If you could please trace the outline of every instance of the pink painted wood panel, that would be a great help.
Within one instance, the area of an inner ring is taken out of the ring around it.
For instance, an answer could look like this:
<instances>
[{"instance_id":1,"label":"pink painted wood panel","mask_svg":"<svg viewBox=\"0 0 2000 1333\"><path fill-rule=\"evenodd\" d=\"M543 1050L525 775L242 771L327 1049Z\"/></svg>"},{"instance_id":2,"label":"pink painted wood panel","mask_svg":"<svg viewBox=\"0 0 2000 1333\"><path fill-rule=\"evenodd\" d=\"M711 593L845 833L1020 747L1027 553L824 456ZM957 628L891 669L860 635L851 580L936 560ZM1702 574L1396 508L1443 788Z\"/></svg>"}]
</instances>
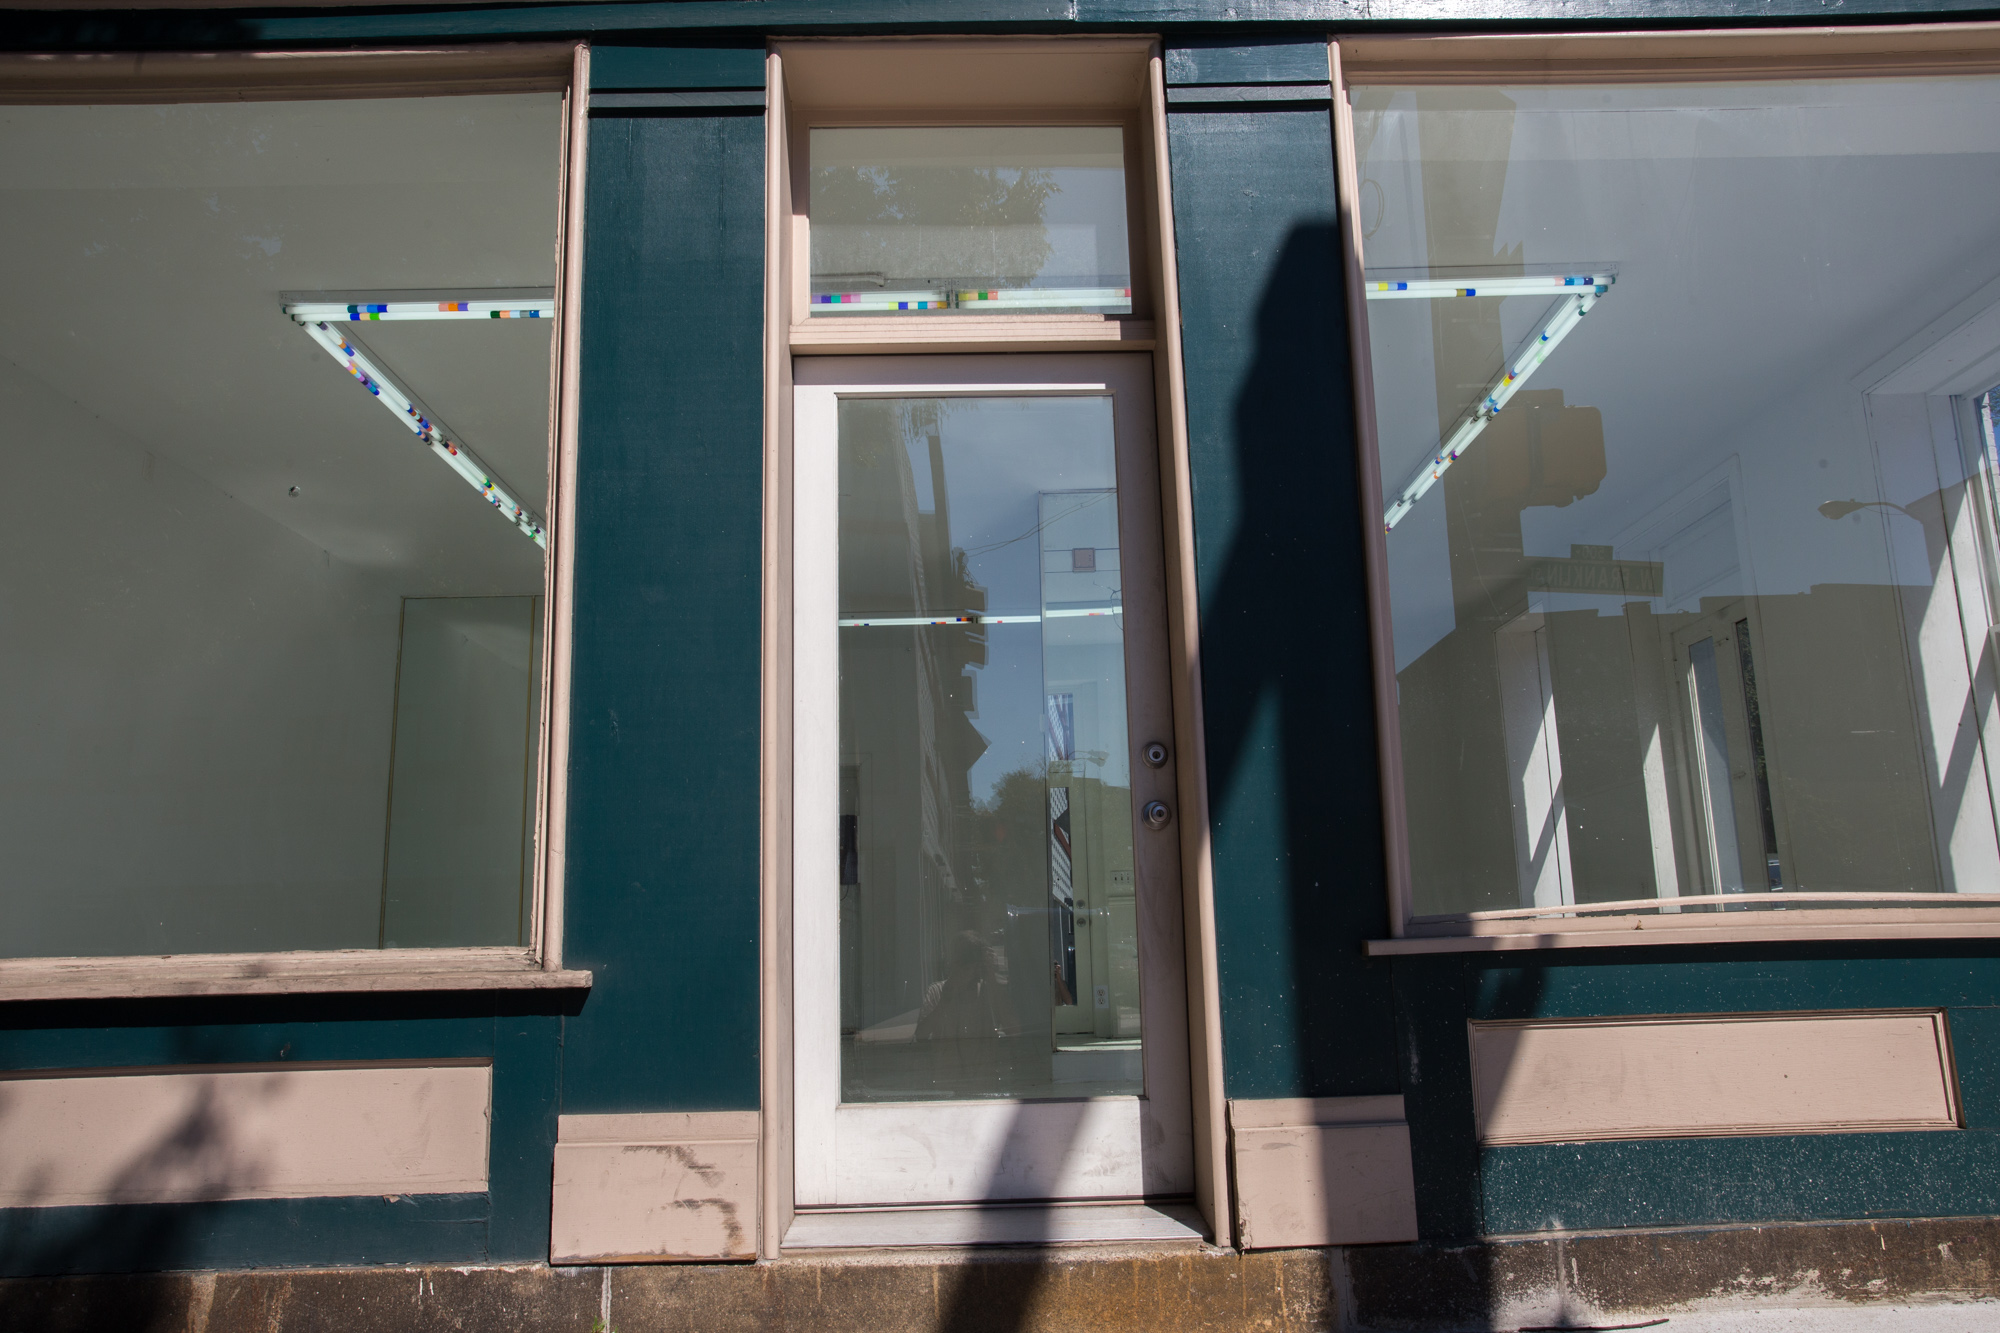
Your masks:
<instances>
[{"instance_id":1,"label":"pink painted wood panel","mask_svg":"<svg viewBox=\"0 0 2000 1333\"><path fill-rule=\"evenodd\" d=\"M487 1190L491 1071L483 1062L422 1065L204 1067L0 1075L0 1208L241 1199L482 1192Z\"/></svg>"},{"instance_id":2,"label":"pink painted wood panel","mask_svg":"<svg viewBox=\"0 0 2000 1333\"><path fill-rule=\"evenodd\" d=\"M1640 1138L1722 1136L1956 1128L1959 1121L1943 1013L1887 1011L1871 1013L1700 1016L1596 1020L1471 1023L1470 1031L1477 1130L1483 1144L1514 1144Z\"/></svg>"},{"instance_id":3,"label":"pink painted wood panel","mask_svg":"<svg viewBox=\"0 0 2000 1333\"><path fill-rule=\"evenodd\" d=\"M1401 1096L1231 1101L1230 1112L1238 1241L1246 1249L1413 1241L1418 1237L1410 1140Z\"/></svg>"},{"instance_id":4,"label":"pink painted wood panel","mask_svg":"<svg viewBox=\"0 0 2000 1333\"><path fill-rule=\"evenodd\" d=\"M758 1233L758 1114L754 1112L705 1112L560 1116L553 1179L551 1258L556 1263L755 1259Z\"/></svg>"}]
</instances>

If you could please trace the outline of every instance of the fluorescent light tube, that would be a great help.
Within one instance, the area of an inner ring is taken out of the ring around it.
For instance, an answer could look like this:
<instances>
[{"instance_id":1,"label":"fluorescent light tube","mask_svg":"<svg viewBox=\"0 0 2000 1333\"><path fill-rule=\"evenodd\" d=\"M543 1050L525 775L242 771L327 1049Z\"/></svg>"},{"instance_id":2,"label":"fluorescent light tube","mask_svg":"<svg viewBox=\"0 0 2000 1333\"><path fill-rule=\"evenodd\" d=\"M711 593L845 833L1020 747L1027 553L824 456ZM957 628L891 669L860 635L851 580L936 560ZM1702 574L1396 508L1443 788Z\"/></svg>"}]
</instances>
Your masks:
<instances>
[{"instance_id":1,"label":"fluorescent light tube","mask_svg":"<svg viewBox=\"0 0 2000 1333\"><path fill-rule=\"evenodd\" d=\"M1129 310L1131 302L1130 287L1107 287L1102 288L1022 288L966 290L958 292L956 305L963 309L1022 307L1045 309L1099 310L1121 312Z\"/></svg>"},{"instance_id":2,"label":"fluorescent light tube","mask_svg":"<svg viewBox=\"0 0 2000 1333\"><path fill-rule=\"evenodd\" d=\"M1364 280L1365 297L1370 300L1429 299L1479 296L1566 295L1593 288L1599 296L1615 282L1615 274L1607 273L1524 277L1520 276L1470 277L1448 279Z\"/></svg>"},{"instance_id":3,"label":"fluorescent light tube","mask_svg":"<svg viewBox=\"0 0 2000 1333\"><path fill-rule=\"evenodd\" d=\"M1433 458L1420 467L1385 513L1385 530L1392 530L1462 454L1549 355L1604 295L1609 282L1562 299L1520 350L1509 367L1487 387L1471 413L1442 444ZM1478 283L1468 280L1468 287Z\"/></svg>"},{"instance_id":4,"label":"fluorescent light tube","mask_svg":"<svg viewBox=\"0 0 2000 1333\"><path fill-rule=\"evenodd\" d=\"M949 294L939 290L831 292L811 294L811 304L816 314L941 309L951 306Z\"/></svg>"},{"instance_id":5,"label":"fluorescent light tube","mask_svg":"<svg viewBox=\"0 0 2000 1333\"><path fill-rule=\"evenodd\" d=\"M373 361L352 337L333 327L329 319L301 323L301 327L433 452L540 547L547 548L546 530L542 518L523 505L480 458L464 445L450 438L440 423L434 422L414 404L410 395Z\"/></svg>"},{"instance_id":6,"label":"fluorescent light tube","mask_svg":"<svg viewBox=\"0 0 2000 1333\"><path fill-rule=\"evenodd\" d=\"M433 320L510 319L554 319L556 309L553 299L513 299L498 300L412 301L301 302L285 305L286 313L302 324L320 321L337 322Z\"/></svg>"}]
</instances>

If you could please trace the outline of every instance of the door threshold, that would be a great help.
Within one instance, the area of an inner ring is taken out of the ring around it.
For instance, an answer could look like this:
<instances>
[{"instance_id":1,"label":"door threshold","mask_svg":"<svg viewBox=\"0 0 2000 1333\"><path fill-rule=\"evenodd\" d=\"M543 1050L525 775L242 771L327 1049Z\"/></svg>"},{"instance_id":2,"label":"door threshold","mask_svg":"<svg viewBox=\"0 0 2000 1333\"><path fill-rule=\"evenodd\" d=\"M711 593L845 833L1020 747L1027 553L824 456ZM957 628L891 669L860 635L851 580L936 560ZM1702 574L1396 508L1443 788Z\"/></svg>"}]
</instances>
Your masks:
<instances>
[{"instance_id":1,"label":"door threshold","mask_svg":"<svg viewBox=\"0 0 2000 1333\"><path fill-rule=\"evenodd\" d=\"M782 1242L784 1250L851 1248L1075 1244L1122 1242L1200 1243L1208 1239L1204 1222L1191 1203L1067 1203L937 1205L844 1209L798 1213Z\"/></svg>"}]
</instances>

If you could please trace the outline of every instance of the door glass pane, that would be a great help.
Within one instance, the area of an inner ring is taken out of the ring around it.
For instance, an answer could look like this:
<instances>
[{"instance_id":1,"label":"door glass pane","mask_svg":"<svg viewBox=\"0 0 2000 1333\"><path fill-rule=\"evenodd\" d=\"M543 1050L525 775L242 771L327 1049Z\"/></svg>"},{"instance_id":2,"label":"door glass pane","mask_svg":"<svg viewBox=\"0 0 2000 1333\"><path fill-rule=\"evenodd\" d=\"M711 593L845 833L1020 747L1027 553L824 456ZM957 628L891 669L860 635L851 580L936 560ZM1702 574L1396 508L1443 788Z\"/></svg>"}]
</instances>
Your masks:
<instances>
[{"instance_id":1,"label":"door glass pane","mask_svg":"<svg viewBox=\"0 0 2000 1333\"><path fill-rule=\"evenodd\" d=\"M992 313L1062 310L1120 314L1132 312L1122 129L1116 126L832 127L810 131L811 311L814 315L968 311Z\"/></svg>"},{"instance_id":2,"label":"door glass pane","mask_svg":"<svg viewBox=\"0 0 2000 1333\"><path fill-rule=\"evenodd\" d=\"M843 399L839 417L839 553L841 812L840 887L843 1100L852 1102L1138 1093L1141 1067L1120 549L1111 399L1102 397Z\"/></svg>"}]
</instances>

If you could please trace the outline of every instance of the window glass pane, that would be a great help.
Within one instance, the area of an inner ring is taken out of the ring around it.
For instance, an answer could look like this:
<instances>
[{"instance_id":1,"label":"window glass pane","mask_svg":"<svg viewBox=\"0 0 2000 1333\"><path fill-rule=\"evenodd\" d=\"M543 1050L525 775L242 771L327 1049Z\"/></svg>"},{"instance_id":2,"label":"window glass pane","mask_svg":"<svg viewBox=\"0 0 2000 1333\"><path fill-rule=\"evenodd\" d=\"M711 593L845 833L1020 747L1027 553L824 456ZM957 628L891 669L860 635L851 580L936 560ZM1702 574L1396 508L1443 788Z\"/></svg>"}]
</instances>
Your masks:
<instances>
[{"instance_id":1,"label":"window glass pane","mask_svg":"<svg viewBox=\"0 0 2000 1333\"><path fill-rule=\"evenodd\" d=\"M1075 311L1121 314L1132 311L1122 130L1115 126L1057 127L966 127L823 128L810 131L811 310L813 314Z\"/></svg>"},{"instance_id":2,"label":"window glass pane","mask_svg":"<svg viewBox=\"0 0 2000 1333\"><path fill-rule=\"evenodd\" d=\"M0 955L101 955L524 943L531 895L555 244L562 115L552 94L198 105L0 108L0 252L12 257L0 320L0 475L15 502L0 537L0 764Z\"/></svg>"},{"instance_id":3,"label":"window glass pane","mask_svg":"<svg viewBox=\"0 0 2000 1333\"><path fill-rule=\"evenodd\" d=\"M1815 905L1809 895L2000 893L1993 721L1993 457L1978 400L2000 370L2000 161L2000 79L1972 78L1594 87L1361 88L1353 94L1415 910L1419 916L1597 903L1747 908Z\"/></svg>"},{"instance_id":4,"label":"window glass pane","mask_svg":"<svg viewBox=\"0 0 2000 1333\"><path fill-rule=\"evenodd\" d=\"M840 404L840 604L842 1088L845 1102L1138 1093L1142 1084L1130 769L1126 720L1122 583L1111 399L1095 397L846 399Z\"/></svg>"}]
</instances>

